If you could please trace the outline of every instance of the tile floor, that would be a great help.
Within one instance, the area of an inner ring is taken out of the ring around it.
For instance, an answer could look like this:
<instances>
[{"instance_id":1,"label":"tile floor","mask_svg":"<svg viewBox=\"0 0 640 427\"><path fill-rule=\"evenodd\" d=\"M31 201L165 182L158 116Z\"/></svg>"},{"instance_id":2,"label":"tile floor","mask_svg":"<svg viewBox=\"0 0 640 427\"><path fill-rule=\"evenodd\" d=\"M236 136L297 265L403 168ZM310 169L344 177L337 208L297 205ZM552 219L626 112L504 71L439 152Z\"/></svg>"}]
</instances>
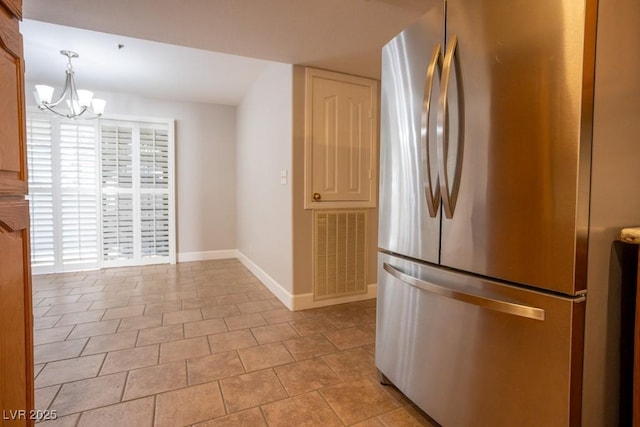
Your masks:
<instances>
[{"instance_id":1,"label":"tile floor","mask_svg":"<svg viewBox=\"0 0 640 427\"><path fill-rule=\"evenodd\" d=\"M364 301L292 313L236 259L132 268L106 269L101 271L35 276L33 282L36 408L57 411L58 420L41 422L38 426L336 426L418 426L431 424L395 388L382 386L377 382L374 362L375 300Z\"/></svg>"}]
</instances>

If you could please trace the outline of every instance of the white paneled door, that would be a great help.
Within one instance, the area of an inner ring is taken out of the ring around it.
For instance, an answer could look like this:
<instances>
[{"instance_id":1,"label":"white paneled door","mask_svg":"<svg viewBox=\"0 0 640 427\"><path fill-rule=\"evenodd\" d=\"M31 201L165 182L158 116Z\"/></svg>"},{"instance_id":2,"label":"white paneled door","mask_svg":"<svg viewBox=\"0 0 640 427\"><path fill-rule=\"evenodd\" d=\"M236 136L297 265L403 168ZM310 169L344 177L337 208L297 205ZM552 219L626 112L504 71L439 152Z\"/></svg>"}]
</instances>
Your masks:
<instances>
[{"instance_id":1,"label":"white paneled door","mask_svg":"<svg viewBox=\"0 0 640 427\"><path fill-rule=\"evenodd\" d=\"M377 151L377 82L369 79L320 70L307 69L306 106L306 176L307 184L305 198L306 207L325 208L375 207L376 202L375 191Z\"/></svg>"}]
</instances>

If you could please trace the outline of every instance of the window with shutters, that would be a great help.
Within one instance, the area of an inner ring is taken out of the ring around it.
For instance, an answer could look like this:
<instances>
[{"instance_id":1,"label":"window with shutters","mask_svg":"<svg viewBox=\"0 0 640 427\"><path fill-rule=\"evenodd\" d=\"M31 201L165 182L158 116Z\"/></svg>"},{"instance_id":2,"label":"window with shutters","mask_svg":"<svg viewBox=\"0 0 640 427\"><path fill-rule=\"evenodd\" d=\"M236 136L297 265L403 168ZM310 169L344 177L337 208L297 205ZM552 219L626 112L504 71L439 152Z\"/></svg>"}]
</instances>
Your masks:
<instances>
[{"instance_id":1,"label":"window with shutters","mask_svg":"<svg viewBox=\"0 0 640 427\"><path fill-rule=\"evenodd\" d=\"M27 138L32 231L31 236L32 265L34 273L69 271L105 267L175 262L173 173L173 121L153 122L128 120L72 121L36 112L29 112L27 122Z\"/></svg>"},{"instance_id":2,"label":"window with shutters","mask_svg":"<svg viewBox=\"0 0 640 427\"><path fill-rule=\"evenodd\" d=\"M174 262L173 197L171 186L173 172L172 127L170 123L151 123L127 121L103 120L101 128L102 210L103 221L102 226L103 241L102 246L104 266L117 266L167 262Z\"/></svg>"},{"instance_id":3,"label":"window with shutters","mask_svg":"<svg viewBox=\"0 0 640 427\"><path fill-rule=\"evenodd\" d=\"M99 229L99 212L97 204L98 188L98 171L97 124L93 122L72 121L33 112L27 119L27 153L29 169L32 268L35 273L70 271L99 268L100 264L98 251Z\"/></svg>"}]
</instances>

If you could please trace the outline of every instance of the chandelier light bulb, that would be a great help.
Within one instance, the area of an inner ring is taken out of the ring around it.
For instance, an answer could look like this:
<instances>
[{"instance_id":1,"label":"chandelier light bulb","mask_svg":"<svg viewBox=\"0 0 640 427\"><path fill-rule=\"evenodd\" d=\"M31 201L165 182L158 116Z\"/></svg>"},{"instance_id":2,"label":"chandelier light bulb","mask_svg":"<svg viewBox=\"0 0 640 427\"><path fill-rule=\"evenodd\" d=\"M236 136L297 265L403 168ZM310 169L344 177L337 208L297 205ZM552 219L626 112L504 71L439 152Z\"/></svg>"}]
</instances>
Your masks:
<instances>
[{"instance_id":1,"label":"chandelier light bulb","mask_svg":"<svg viewBox=\"0 0 640 427\"><path fill-rule=\"evenodd\" d=\"M44 85L35 85L35 87L37 95L37 99L38 103L42 103L43 102L47 103L51 103L52 97L53 99L54 88L50 86Z\"/></svg>"},{"instance_id":2,"label":"chandelier light bulb","mask_svg":"<svg viewBox=\"0 0 640 427\"><path fill-rule=\"evenodd\" d=\"M78 98L78 102L81 107L88 107L91 105L91 101L93 97L93 92L92 92L88 90L77 90Z\"/></svg>"},{"instance_id":3,"label":"chandelier light bulb","mask_svg":"<svg viewBox=\"0 0 640 427\"><path fill-rule=\"evenodd\" d=\"M106 101L102 99L95 98L91 100L92 107L92 111L93 109L94 114L101 115L104 113L105 107L106 105Z\"/></svg>"}]
</instances>

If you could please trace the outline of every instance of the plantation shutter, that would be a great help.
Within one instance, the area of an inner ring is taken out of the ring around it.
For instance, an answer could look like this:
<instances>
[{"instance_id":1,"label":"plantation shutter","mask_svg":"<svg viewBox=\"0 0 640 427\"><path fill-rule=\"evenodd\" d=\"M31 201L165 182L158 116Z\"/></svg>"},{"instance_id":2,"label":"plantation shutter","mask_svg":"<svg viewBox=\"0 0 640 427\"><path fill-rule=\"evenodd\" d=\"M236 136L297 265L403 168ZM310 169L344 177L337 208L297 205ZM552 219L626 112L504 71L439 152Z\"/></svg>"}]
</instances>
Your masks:
<instances>
[{"instance_id":1,"label":"plantation shutter","mask_svg":"<svg viewBox=\"0 0 640 427\"><path fill-rule=\"evenodd\" d=\"M99 228L97 204L98 187L97 182L97 154L96 129L94 124L71 121L60 123L60 191L62 262L69 269L76 269L97 268L98 262L98 232Z\"/></svg>"},{"instance_id":2,"label":"plantation shutter","mask_svg":"<svg viewBox=\"0 0 640 427\"><path fill-rule=\"evenodd\" d=\"M27 152L29 176L30 209L31 231L31 264L34 271L50 272L55 271L55 252L54 229L53 196L52 148L51 141L52 131L51 120L36 116L27 118L26 124L27 138Z\"/></svg>"},{"instance_id":3,"label":"plantation shutter","mask_svg":"<svg viewBox=\"0 0 640 427\"><path fill-rule=\"evenodd\" d=\"M103 120L101 133L102 151L102 205L103 227L103 262L105 266L119 266L166 262L175 262L173 219L173 196L170 183L172 179L173 169L172 132L170 123L151 123Z\"/></svg>"},{"instance_id":4,"label":"plantation shutter","mask_svg":"<svg viewBox=\"0 0 640 427\"><path fill-rule=\"evenodd\" d=\"M141 254L142 258L165 257L170 256L169 207L170 203L169 184L169 138L168 129L162 128L151 128L147 126L140 128L140 182L141 192L140 196L141 222Z\"/></svg>"},{"instance_id":5,"label":"plantation shutter","mask_svg":"<svg viewBox=\"0 0 640 427\"><path fill-rule=\"evenodd\" d=\"M102 255L104 261L129 260L134 260L133 175L133 127L115 124L111 125L103 123L101 131L102 201L102 242Z\"/></svg>"},{"instance_id":6,"label":"plantation shutter","mask_svg":"<svg viewBox=\"0 0 640 427\"><path fill-rule=\"evenodd\" d=\"M99 212L97 208L98 185L97 180L97 155L96 124L56 118L46 114L32 113L27 117L27 153L29 169L32 268L35 273L59 272L98 268Z\"/></svg>"}]
</instances>

